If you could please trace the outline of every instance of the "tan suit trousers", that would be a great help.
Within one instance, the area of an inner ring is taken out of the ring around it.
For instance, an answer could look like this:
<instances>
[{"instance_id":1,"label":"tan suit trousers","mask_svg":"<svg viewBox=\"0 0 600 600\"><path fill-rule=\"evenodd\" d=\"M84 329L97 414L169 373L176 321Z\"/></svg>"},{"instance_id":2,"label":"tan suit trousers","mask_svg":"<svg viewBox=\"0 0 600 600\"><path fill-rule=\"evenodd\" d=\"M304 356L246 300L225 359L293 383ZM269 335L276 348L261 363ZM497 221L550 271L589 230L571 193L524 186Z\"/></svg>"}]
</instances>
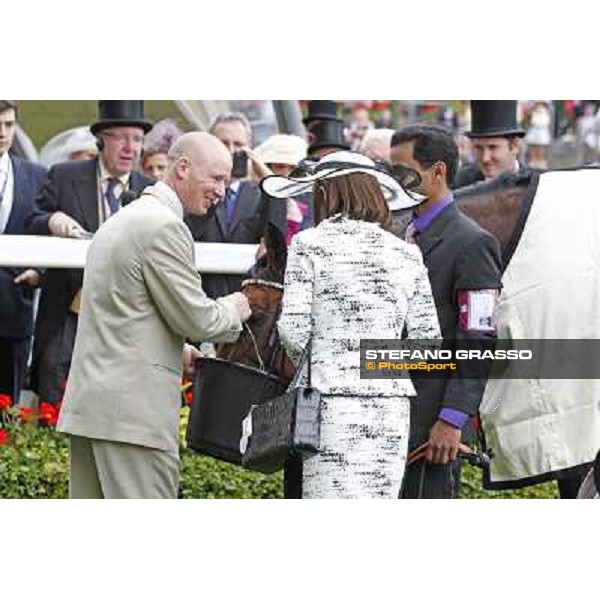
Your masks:
<instances>
[{"instance_id":1,"label":"tan suit trousers","mask_svg":"<svg viewBox=\"0 0 600 600\"><path fill-rule=\"evenodd\" d=\"M138 445L74 436L70 436L70 461L69 496L73 499L176 499L178 494L179 474L179 458L175 454Z\"/></svg>"}]
</instances>

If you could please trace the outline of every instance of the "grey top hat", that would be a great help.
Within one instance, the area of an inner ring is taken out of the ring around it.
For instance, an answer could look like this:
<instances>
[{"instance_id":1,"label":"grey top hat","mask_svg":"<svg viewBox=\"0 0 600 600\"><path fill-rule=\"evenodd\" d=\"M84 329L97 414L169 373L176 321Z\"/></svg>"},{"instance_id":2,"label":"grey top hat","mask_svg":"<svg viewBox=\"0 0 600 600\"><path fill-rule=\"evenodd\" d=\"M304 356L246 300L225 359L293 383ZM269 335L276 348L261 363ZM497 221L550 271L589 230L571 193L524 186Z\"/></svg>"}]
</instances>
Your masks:
<instances>
[{"instance_id":1,"label":"grey top hat","mask_svg":"<svg viewBox=\"0 0 600 600\"><path fill-rule=\"evenodd\" d=\"M516 100L471 100L471 131L465 133L469 138L500 137L516 136L521 137L525 135L525 131L517 124L517 104Z\"/></svg>"},{"instance_id":2,"label":"grey top hat","mask_svg":"<svg viewBox=\"0 0 600 600\"><path fill-rule=\"evenodd\" d=\"M98 103L98 121L91 125L90 129L93 135L104 129L117 126L129 126L140 127L146 134L153 127L153 123L144 117L144 100L100 100Z\"/></svg>"}]
</instances>

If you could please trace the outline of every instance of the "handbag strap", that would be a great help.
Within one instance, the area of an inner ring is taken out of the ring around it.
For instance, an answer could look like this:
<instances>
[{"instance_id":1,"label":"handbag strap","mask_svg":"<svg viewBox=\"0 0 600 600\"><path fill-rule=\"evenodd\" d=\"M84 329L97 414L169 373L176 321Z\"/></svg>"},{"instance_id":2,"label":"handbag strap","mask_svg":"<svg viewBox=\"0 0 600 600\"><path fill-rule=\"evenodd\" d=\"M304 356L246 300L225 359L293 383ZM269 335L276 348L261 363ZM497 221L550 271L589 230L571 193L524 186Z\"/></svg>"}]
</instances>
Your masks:
<instances>
[{"instance_id":1,"label":"handbag strap","mask_svg":"<svg viewBox=\"0 0 600 600\"><path fill-rule=\"evenodd\" d=\"M299 363L293 379L290 385L291 390L298 387L298 382L305 363L307 362L307 386L311 388L311 384L312 342L312 333L304 349Z\"/></svg>"}]
</instances>

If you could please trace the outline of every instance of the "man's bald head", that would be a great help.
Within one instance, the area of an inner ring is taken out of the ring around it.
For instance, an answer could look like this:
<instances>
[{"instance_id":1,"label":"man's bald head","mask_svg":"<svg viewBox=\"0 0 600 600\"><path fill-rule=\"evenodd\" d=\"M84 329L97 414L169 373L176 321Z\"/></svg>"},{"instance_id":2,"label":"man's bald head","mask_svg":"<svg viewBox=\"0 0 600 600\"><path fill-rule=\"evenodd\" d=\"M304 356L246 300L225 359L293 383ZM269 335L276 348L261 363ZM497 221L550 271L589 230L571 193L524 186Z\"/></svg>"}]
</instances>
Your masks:
<instances>
[{"instance_id":1,"label":"man's bald head","mask_svg":"<svg viewBox=\"0 0 600 600\"><path fill-rule=\"evenodd\" d=\"M182 156L186 156L193 162L199 165L213 158L221 158L225 160L229 154L224 144L215 136L209 133L203 132L190 132L179 137L171 147L169 153L169 158L172 163Z\"/></svg>"},{"instance_id":2,"label":"man's bald head","mask_svg":"<svg viewBox=\"0 0 600 600\"><path fill-rule=\"evenodd\" d=\"M211 134L203 132L192 132L183 135L176 140L169 152L169 170L166 182L175 190L187 212L198 215L204 215L210 206L224 196L225 187L231 175L232 161L231 156L223 143L217 138Z\"/></svg>"}]
</instances>

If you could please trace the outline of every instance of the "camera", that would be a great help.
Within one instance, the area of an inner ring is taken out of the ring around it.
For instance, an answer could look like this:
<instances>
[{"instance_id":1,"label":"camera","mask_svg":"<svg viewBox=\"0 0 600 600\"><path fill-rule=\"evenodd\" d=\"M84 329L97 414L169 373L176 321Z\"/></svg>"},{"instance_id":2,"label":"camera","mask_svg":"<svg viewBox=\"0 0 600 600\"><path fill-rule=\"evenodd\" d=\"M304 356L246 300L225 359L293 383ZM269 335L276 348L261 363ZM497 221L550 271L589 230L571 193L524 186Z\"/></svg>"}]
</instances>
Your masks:
<instances>
[{"instance_id":1,"label":"camera","mask_svg":"<svg viewBox=\"0 0 600 600\"><path fill-rule=\"evenodd\" d=\"M233 160L233 164L231 173L232 177L237 179L246 177L248 173L248 160L247 153L243 150L236 150L232 156Z\"/></svg>"}]
</instances>

